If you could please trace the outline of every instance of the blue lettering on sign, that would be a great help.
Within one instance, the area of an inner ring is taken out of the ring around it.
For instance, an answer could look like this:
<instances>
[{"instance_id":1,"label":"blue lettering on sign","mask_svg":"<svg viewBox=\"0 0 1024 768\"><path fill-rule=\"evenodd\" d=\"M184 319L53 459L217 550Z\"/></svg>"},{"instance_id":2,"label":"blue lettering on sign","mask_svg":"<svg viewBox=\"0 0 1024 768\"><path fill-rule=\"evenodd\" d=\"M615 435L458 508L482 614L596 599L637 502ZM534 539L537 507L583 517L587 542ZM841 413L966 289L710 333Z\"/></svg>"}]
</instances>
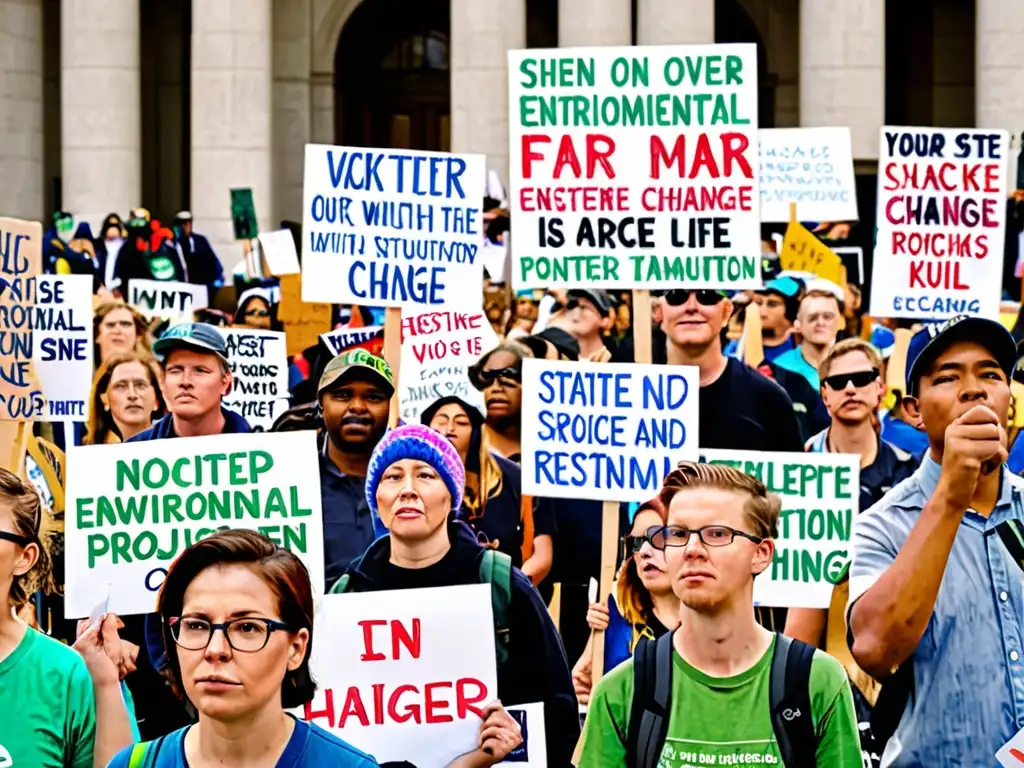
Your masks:
<instances>
[{"instance_id":1,"label":"blue lettering on sign","mask_svg":"<svg viewBox=\"0 0 1024 768\"><path fill-rule=\"evenodd\" d=\"M442 280L445 273L445 267L417 267L407 264L372 261L368 263L356 262L348 267L348 283L351 293L365 303L371 305L376 303L400 300L404 302L412 301L419 304L440 305L444 303L443 292L446 286Z\"/></svg>"},{"instance_id":2,"label":"blue lettering on sign","mask_svg":"<svg viewBox=\"0 0 1024 768\"><path fill-rule=\"evenodd\" d=\"M151 592L157 592L161 587L167 575L167 569L160 567L151 571L146 575L144 584L146 589Z\"/></svg>"},{"instance_id":3,"label":"blue lettering on sign","mask_svg":"<svg viewBox=\"0 0 1024 768\"><path fill-rule=\"evenodd\" d=\"M385 188L381 176L381 165L393 166L396 182L395 192L399 194L409 193L420 196L467 199L460 179L466 170L466 162L460 158L443 155L432 156L389 153L379 153L372 151L349 150L336 153L333 149L328 149L326 154L329 176L334 189L384 192Z\"/></svg>"},{"instance_id":4,"label":"blue lettering on sign","mask_svg":"<svg viewBox=\"0 0 1024 768\"><path fill-rule=\"evenodd\" d=\"M611 455L601 452L537 450L535 455L534 470L535 483L569 487L585 487L598 489L619 488L654 493L660 488L662 481L672 470L674 465L671 457L665 456L660 459L618 455Z\"/></svg>"},{"instance_id":5,"label":"blue lettering on sign","mask_svg":"<svg viewBox=\"0 0 1024 768\"><path fill-rule=\"evenodd\" d=\"M941 314L979 314L981 310L980 300L976 298L938 296L897 296L893 298L893 311L901 313L911 313L916 316L925 317Z\"/></svg>"}]
</instances>

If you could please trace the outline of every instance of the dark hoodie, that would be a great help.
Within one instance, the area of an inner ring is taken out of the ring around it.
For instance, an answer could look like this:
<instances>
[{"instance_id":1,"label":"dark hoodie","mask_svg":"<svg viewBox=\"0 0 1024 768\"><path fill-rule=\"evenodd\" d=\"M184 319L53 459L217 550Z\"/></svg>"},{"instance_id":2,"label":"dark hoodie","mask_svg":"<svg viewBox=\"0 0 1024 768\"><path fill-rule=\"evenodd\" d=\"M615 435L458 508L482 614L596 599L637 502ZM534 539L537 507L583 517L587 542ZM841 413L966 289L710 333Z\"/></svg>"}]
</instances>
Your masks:
<instances>
[{"instance_id":1,"label":"dark hoodie","mask_svg":"<svg viewBox=\"0 0 1024 768\"><path fill-rule=\"evenodd\" d=\"M544 702L547 757L548 765L554 768L564 768L570 765L572 755L580 734L578 707L565 654L557 632L542 600L527 578L517 569L512 569L511 598L506 615L509 632L508 660L497 669L498 696L505 706L537 702ZM483 550L470 529L463 522L451 521L448 527L451 548L439 562L422 569L405 569L390 563L391 539L386 536L375 541L364 554L350 564L348 592L360 592L453 586L479 583L479 558ZM457 643L457 628L453 627L452 640Z\"/></svg>"},{"instance_id":2,"label":"dark hoodie","mask_svg":"<svg viewBox=\"0 0 1024 768\"><path fill-rule=\"evenodd\" d=\"M177 437L173 427L173 414L169 413L158 421L150 428L130 438L127 442L137 442L172 438ZM225 422L222 434L250 433L253 429L242 416L222 406L221 409Z\"/></svg>"}]
</instances>

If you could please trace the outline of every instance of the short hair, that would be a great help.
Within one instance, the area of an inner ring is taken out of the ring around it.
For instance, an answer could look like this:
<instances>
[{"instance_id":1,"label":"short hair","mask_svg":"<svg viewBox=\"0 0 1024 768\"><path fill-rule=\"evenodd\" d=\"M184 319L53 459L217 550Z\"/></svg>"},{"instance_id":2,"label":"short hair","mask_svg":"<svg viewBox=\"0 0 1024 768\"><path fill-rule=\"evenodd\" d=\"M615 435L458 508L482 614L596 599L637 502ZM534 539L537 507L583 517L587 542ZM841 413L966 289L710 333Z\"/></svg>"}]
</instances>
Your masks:
<instances>
[{"instance_id":1,"label":"short hair","mask_svg":"<svg viewBox=\"0 0 1024 768\"><path fill-rule=\"evenodd\" d=\"M823 380L829 376L834 362L842 356L855 352L861 352L867 357L873 368L878 369L882 366L882 358L875 346L863 339L856 337L852 337L843 340L833 345L821 362L818 367L819 380Z\"/></svg>"},{"instance_id":2,"label":"short hair","mask_svg":"<svg viewBox=\"0 0 1024 768\"><path fill-rule=\"evenodd\" d=\"M800 298L798 309L802 306L803 302L811 298L822 298L831 299L836 302L837 308L841 314L843 310L843 301L833 293L829 291L817 289L812 289L804 293Z\"/></svg>"},{"instance_id":3,"label":"short hair","mask_svg":"<svg viewBox=\"0 0 1024 768\"><path fill-rule=\"evenodd\" d=\"M182 552L170 567L159 593L157 610L162 622L162 633L172 686L179 696L185 697L180 666L173 637L170 631L170 619L181 615L186 589L200 573L211 567L236 564L252 566L276 597L281 621L293 632L306 627L311 635L302 664L295 670L287 671L282 682L282 706L286 709L298 707L312 700L316 686L308 667L312 648L314 603L308 570L295 554L255 531L236 529L222 531L197 542Z\"/></svg>"},{"instance_id":4,"label":"short hair","mask_svg":"<svg viewBox=\"0 0 1024 768\"><path fill-rule=\"evenodd\" d=\"M0 467L0 502L11 514L13 526L13 533L37 545L39 550L38 559L26 574L14 577L8 596L9 606L17 610L28 602L30 595L41 590L49 594L56 593L56 588L52 571L52 562L50 550L51 537L44 520L42 501L35 488L8 470Z\"/></svg>"},{"instance_id":5,"label":"short hair","mask_svg":"<svg viewBox=\"0 0 1024 768\"><path fill-rule=\"evenodd\" d=\"M748 496L743 508L744 514L754 529L753 533L760 538L778 538L778 521L781 510L781 500L776 494L768 492L766 486L756 478L728 465L683 461L666 477L659 498L667 511L670 507L671 501L679 491L697 488L712 488L740 493Z\"/></svg>"}]
</instances>

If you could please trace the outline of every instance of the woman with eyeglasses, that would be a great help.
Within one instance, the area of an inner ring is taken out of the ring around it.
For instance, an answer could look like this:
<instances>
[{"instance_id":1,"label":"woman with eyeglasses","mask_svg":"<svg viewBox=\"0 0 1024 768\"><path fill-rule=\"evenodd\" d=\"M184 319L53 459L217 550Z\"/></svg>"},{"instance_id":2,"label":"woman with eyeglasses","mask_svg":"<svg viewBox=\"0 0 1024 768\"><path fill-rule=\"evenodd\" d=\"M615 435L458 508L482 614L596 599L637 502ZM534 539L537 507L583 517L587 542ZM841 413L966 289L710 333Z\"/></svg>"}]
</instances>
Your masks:
<instances>
[{"instance_id":1,"label":"woman with eyeglasses","mask_svg":"<svg viewBox=\"0 0 1024 768\"><path fill-rule=\"evenodd\" d=\"M121 694L120 679L132 663L123 657L114 615L105 615L81 635L72 649L30 627L17 615L37 590L53 591L49 545L41 502L36 490L6 469L0 469L0 606L0 702L4 702L0 736L0 766L39 768L91 768L104 765L117 751L133 741L130 720Z\"/></svg>"},{"instance_id":2,"label":"woman with eyeglasses","mask_svg":"<svg viewBox=\"0 0 1024 768\"><path fill-rule=\"evenodd\" d=\"M522 360L528 353L518 343L504 342L482 356L467 372L474 387L483 393L486 407L486 421L484 430L492 449L499 455L519 464L521 450Z\"/></svg>"},{"instance_id":3,"label":"woman with eyeglasses","mask_svg":"<svg viewBox=\"0 0 1024 768\"><path fill-rule=\"evenodd\" d=\"M466 482L462 460L453 445L434 430L422 425L406 425L388 432L375 447L367 468L365 495L371 511L390 532L373 543L330 590L334 592L364 592L488 583L491 587L497 668L497 696L505 706L543 701L548 765L567 767L579 735L578 709L563 648L543 601L528 579L508 562L507 556L481 547L471 529L452 514L460 508ZM518 729L509 724L493 736L490 755L477 754L480 766L500 762L519 740ZM452 627L454 644L458 644L458 627Z\"/></svg>"},{"instance_id":4,"label":"woman with eyeglasses","mask_svg":"<svg viewBox=\"0 0 1024 768\"><path fill-rule=\"evenodd\" d=\"M625 556L618 573L614 595L609 595L607 606L598 602L591 605L586 620L593 631L605 631L605 645L603 669L607 672L630 657L639 639L643 637L654 639L675 629L679 623L679 601L672 591L671 578L667 571L663 539L663 527L665 523L665 510L659 499L654 498L639 507L634 517L630 534L624 538ZM592 678L593 634L586 647L573 669L573 682L580 704L588 704L593 683Z\"/></svg>"},{"instance_id":5,"label":"woman with eyeglasses","mask_svg":"<svg viewBox=\"0 0 1024 768\"><path fill-rule=\"evenodd\" d=\"M115 353L101 365L94 378L90 400L91 406L86 434L83 443L88 445L120 443L151 427L153 422L165 413L166 406L157 376L155 359L145 353L132 350Z\"/></svg>"}]
</instances>

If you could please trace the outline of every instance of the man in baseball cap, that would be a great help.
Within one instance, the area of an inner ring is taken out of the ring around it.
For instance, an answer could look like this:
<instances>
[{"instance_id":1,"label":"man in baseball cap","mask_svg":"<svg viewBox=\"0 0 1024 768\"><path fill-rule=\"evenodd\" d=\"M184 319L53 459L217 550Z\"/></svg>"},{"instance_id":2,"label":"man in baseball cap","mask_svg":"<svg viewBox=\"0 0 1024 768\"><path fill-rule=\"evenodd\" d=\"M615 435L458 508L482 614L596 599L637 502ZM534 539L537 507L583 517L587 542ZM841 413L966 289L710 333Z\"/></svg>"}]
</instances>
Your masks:
<instances>
[{"instance_id":1,"label":"man in baseball cap","mask_svg":"<svg viewBox=\"0 0 1024 768\"><path fill-rule=\"evenodd\" d=\"M171 326L153 345L153 352L160 359L164 372L164 389L169 413L149 429L131 438L129 442L180 437L252 432L251 427L242 416L223 407L222 400L231 390L232 378L226 341L220 332L212 325L191 322Z\"/></svg>"},{"instance_id":2,"label":"man in baseball cap","mask_svg":"<svg viewBox=\"0 0 1024 768\"><path fill-rule=\"evenodd\" d=\"M908 353L905 410L923 423L930 447L917 471L854 520L848 613L852 653L861 668L878 679L891 678L887 690L907 692L894 737L903 749L892 765L984 765L1021 727L1014 717L996 716L1024 682L1020 628L1024 621L1021 533L1013 528L1024 516L1024 481L1005 469L1011 377L1017 360L1012 335L996 321L962 315L913 336ZM902 679L927 695L911 696ZM991 717L968 717L964 713L994 713Z\"/></svg>"},{"instance_id":3,"label":"man in baseball cap","mask_svg":"<svg viewBox=\"0 0 1024 768\"><path fill-rule=\"evenodd\" d=\"M387 430L390 402L395 390L393 373L388 362L363 349L352 349L337 355L326 365L318 385L318 401L327 433L320 454L320 471L324 533L326 585L333 584L342 574L351 560L362 554L374 538L373 520L365 499L364 488L369 459L374 449Z\"/></svg>"}]
</instances>

